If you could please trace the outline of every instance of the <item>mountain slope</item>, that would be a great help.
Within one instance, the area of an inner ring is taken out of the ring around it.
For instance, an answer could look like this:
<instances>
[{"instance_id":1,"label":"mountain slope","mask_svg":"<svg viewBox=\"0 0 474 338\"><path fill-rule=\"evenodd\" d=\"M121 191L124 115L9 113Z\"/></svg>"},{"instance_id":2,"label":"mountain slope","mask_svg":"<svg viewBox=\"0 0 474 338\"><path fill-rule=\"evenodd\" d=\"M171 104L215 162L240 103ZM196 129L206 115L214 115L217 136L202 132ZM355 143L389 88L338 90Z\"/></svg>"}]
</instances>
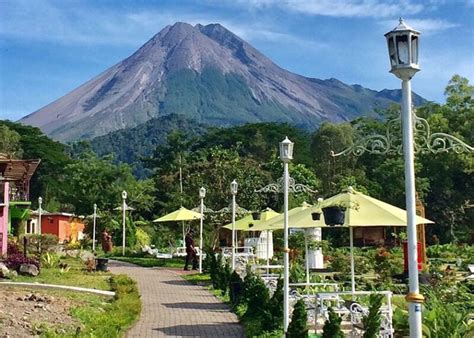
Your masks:
<instances>
[{"instance_id":1,"label":"mountain slope","mask_svg":"<svg viewBox=\"0 0 474 338\"><path fill-rule=\"evenodd\" d=\"M349 86L335 79L325 80L310 79L287 71L279 67L249 44L218 24L192 26L184 23L177 23L172 26L167 26L132 55L61 98L20 120L20 122L37 126L54 138L64 141L99 136L116 130L139 125L152 118L172 114L181 114L201 122L222 126L265 121L287 122L307 128L315 127L323 120L340 121L349 120L357 116L370 114L375 107L385 107L399 96L398 92L384 90L380 92L365 89L360 86Z\"/></svg>"}]
</instances>

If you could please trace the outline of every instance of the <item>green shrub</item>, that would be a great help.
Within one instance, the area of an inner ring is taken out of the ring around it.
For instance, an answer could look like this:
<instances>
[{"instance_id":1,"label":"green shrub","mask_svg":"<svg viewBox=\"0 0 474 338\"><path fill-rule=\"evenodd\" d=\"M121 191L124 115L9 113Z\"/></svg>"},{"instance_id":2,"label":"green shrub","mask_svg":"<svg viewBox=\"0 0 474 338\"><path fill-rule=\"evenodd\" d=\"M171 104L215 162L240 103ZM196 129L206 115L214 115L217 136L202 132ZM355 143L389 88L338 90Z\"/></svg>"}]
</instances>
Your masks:
<instances>
[{"instance_id":1,"label":"green shrub","mask_svg":"<svg viewBox=\"0 0 474 338\"><path fill-rule=\"evenodd\" d=\"M145 246L149 246L151 242L151 238L149 234L147 232L140 228L137 228L135 233L136 243L137 248L141 248Z\"/></svg>"},{"instance_id":2,"label":"green shrub","mask_svg":"<svg viewBox=\"0 0 474 338\"><path fill-rule=\"evenodd\" d=\"M248 305L247 309L243 317L250 318L259 318L267 313L268 306L269 300L269 294L268 290L263 281L260 277L252 273L248 273L244 280L244 291L242 297L242 302Z\"/></svg>"},{"instance_id":3,"label":"green shrub","mask_svg":"<svg viewBox=\"0 0 474 338\"><path fill-rule=\"evenodd\" d=\"M116 294L114 298L111 302L103 303L99 306L79 307L72 310L72 314L84 323L84 329L80 332L80 336L89 337L119 337L123 335L124 331L134 323L139 317L141 310L141 304L136 282L126 275L115 275L110 278L109 282L112 289Z\"/></svg>"},{"instance_id":4,"label":"green shrub","mask_svg":"<svg viewBox=\"0 0 474 338\"><path fill-rule=\"evenodd\" d=\"M232 269L228 263L225 263L220 271L221 273L221 277L219 278L220 282L220 288L222 292L223 296L224 295L230 290L230 281L232 273Z\"/></svg>"},{"instance_id":5,"label":"green shrub","mask_svg":"<svg viewBox=\"0 0 474 338\"><path fill-rule=\"evenodd\" d=\"M307 317L307 313L305 304L303 300L299 299L295 304L292 316L291 322L288 327L287 338L302 338L308 336Z\"/></svg>"},{"instance_id":6,"label":"green shrub","mask_svg":"<svg viewBox=\"0 0 474 338\"><path fill-rule=\"evenodd\" d=\"M59 255L55 253L53 253L47 252L46 254L42 256L41 263L42 266L48 268L54 268L58 266L60 259Z\"/></svg>"},{"instance_id":7,"label":"green shrub","mask_svg":"<svg viewBox=\"0 0 474 338\"><path fill-rule=\"evenodd\" d=\"M423 334L428 338L455 338L472 337L474 334L474 323L470 322L471 310L473 300L471 295L470 300L471 304L462 305L458 304L457 306L452 302L444 300L443 297L439 297L438 291L427 293L427 300L423 314Z\"/></svg>"},{"instance_id":8,"label":"green shrub","mask_svg":"<svg viewBox=\"0 0 474 338\"><path fill-rule=\"evenodd\" d=\"M322 338L343 338L345 337L341 329L341 325L342 319L338 314L336 314L332 308L329 308L329 317L326 321L323 327L323 331Z\"/></svg>"},{"instance_id":9,"label":"green shrub","mask_svg":"<svg viewBox=\"0 0 474 338\"><path fill-rule=\"evenodd\" d=\"M371 294L369 297L369 307L368 311L369 311L367 315L363 317L362 321L364 330L363 338L374 338L378 337L378 332L379 334L382 318L380 311L382 304L384 296L379 294Z\"/></svg>"},{"instance_id":10,"label":"green shrub","mask_svg":"<svg viewBox=\"0 0 474 338\"><path fill-rule=\"evenodd\" d=\"M27 252L35 255L40 256L44 253L48 252L52 252L56 250L58 246L59 240L56 235L48 234L29 234L24 236L27 238ZM23 237L20 240L21 243L23 243Z\"/></svg>"},{"instance_id":11,"label":"green shrub","mask_svg":"<svg viewBox=\"0 0 474 338\"><path fill-rule=\"evenodd\" d=\"M209 272L211 279L212 285L214 289L218 289L218 264L216 255L212 252L208 252L206 256L210 257L209 258Z\"/></svg>"},{"instance_id":12,"label":"green shrub","mask_svg":"<svg viewBox=\"0 0 474 338\"><path fill-rule=\"evenodd\" d=\"M229 284L229 294L230 300L233 306L237 305L238 304L243 291L243 282L239 275L236 271L233 271L230 277Z\"/></svg>"},{"instance_id":13,"label":"green shrub","mask_svg":"<svg viewBox=\"0 0 474 338\"><path fill-rule=\"evenodd\" d=\"M289 273L289 279L290 283L297 283L305 279L305 268L300 264L295 262L291 265Z\"/></svg>"}]
</instances>

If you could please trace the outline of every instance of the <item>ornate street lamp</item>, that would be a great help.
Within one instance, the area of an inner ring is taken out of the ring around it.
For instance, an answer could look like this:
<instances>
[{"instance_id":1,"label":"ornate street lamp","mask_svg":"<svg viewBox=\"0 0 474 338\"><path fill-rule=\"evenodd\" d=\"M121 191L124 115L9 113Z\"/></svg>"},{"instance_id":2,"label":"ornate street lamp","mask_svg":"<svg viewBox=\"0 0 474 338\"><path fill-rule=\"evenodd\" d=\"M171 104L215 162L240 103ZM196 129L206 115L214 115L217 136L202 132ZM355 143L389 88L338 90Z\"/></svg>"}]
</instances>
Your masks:
<instances>
[{"instance_id":1,"label":"ornate street lamp","mask_svg":"<svg viewBox=\"0 0 474 338\"><path fill-rule=\"evenodd\" d=\"M206 193L206 189L202 186L199 190L199 195L201 204L200 205L201 218L200 219L200 232L199 253L199 272L202 273L202 255L203 241L203 229L204 209L204 200Z\"/></svg>"},{"instance_id":2,"label":"ornate street lamp","mask_svg":"<svg viewBox=\"0 0 474 338\"><path fill-rule=\"evenodd\" d=\"M284 318L283 322L284 326L284 334L286 335L289 323L289 259L288 236L288 206L289 184L289 179L288 164L293 158L293 149L294 143L292 142L286 137L280 144L280 159L283 163L284 168L283 177L284 212L284 282L284 302L283 304Z\"/></svg>"},{"instance_id":3,"label":"ornate street lamp","mask_svg":"<svg viewBox=\"0 0 474 338\"><path fill-rule=\"evenodd\" d=\"M382 155L389 155L404 154L405 176L405 188L407 219L409 279L409 292L406 298L409 304L410 337L418 338L422 336L422 318L421 313L424 297L419 292L417 263L416 210L414 160L414 154L445 153L452 151L456 153L474 153L474 148L454 136L441 132L432 133L428 122L412 113L411 86L410 80L420 69L418 63L418 44L420 33L408 26L400 19L399 25L385 35L387 41L391 68L390 72L402 80L402 105L401 118L397 118L387 122L386 134L377 134L369 135L356 141L352 146L338 153L330 152L333 157L351 154L357 156L367 153ZM403 142L399 141L400 123L402 127Z\"/></svg>"},{"instance_id":4,"label":"ornate street lamp","mask_svg":"<svg viewBox=\"0 0 474 338\"><path fill-rule=\"evenodd\" d=\"M38 206L39 204L38 213L38 232L41 236L42 232L42 200L43 202L42 197L39 197L38 200Z\"/></svg>"},{"instance_id":5,"label":"ornate street lamp","mask_svg":"<svg viewBox=\"0 0 474 338\"><path fill-rule=\"evenodd\" d=\"M409 302L409 311L410 337L421 338L422 334L422 319L421 314L424 298L419 292L419 287L417 259L416 207L415 188L413 117L411 109L412 100L411 95L411 79L420 69L418 63L418 41L420 33L407 25L400 19L399 25L385 35L388 45L389 56L391 68L390 72L402 80L402 108L401 117L402 121L403 141L404 166L405 176L405 189L407 220L408 250L409 280L409 292L405 299Z\"/></svg>"},{"instance_id":6,"label":"ornate street lamp","mask_svg":"<svg viewBox=\"0 0 474 338\"><path fill-rule=\"evenodd\" d=\"M122 255L125 256L126 235L126 211L127 207L126 202L127 197L127 193L124 189L124 191L122 191L122 224L123 228L122 241Z\"/></svg>"},{"instance_id":7,"label":"ornate street lamp","mask_svg":"<svg viewBox=\"0 0 474 338\"><path fill-rule=\"evenodd\" d=\"M235 179L231 182L230 186L230 190L232 195L232 247L232 269L234 272L235 268L235 248L236 244L235 233L235 227L236 207L236 196L238 189L238 184L236 180Z\"/></svg>"}]
</instances>

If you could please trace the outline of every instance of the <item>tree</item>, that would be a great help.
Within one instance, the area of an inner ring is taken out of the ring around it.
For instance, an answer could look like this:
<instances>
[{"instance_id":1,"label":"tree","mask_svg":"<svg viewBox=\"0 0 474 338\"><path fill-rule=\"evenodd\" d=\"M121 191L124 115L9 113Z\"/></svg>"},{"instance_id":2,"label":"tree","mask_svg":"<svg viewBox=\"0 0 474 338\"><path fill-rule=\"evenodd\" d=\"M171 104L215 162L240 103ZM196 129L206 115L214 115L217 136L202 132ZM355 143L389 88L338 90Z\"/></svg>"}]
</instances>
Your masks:
<instances>
[{"instance_id":1,"label":"tree","mask_svg":"<svg viewBox=\"0 0 474 338\"><path fill-rule=\"evenodd\" d=\"M112 157L98 158L95 154L88 152L82 154L77 160L66 166L63 187L63 202L67 203L74 206L74 211L79 214L87 215L92 213L93 204L96 204L100 210L112 210L121 205L122 200L121 194L124 189L128 193L127 204L133 207L137 213L145 216L147 212L150 213L154 200L152 196L153 192L153 186L151 181L138 181L133 177L130 167L126 165L114 165Z\"/></svg>"},{"instance_id":2,"label":"tree","mask_svg":"<svg viewBox=\"0 0 474 338\"><path fill-rule=\"evenodd\" d=\"M0 125L0 154L3 154L7 156L7 158L21 158L22 150L20 145L21 135L15 131L10 129L7 125Z\"/></svg>"},{"instance_id":3,"label":"tree","mask_svg":"<svg viewBox=\"0 0 474 338\"><path fill-rule=\"evenodd\" d=\"M474 199L474 158L471 153L456 153L452 151L447 153L420 155L420 161L422 165L421 175L428 180L430 188L429 192L425 198L427 215L437 222L437 227L427 228L430 232L435 233L443 241L461 239L467 240L472 231L473 213L469 211L469 206ZM429 104L419 110L419 114L427 119L431 127L432 132L442 132L451 134L472 146L474 142L474 100L472 96L474 86L470 85L467 79L455 74L445 89L446 105Z\"/></svg>"},{"instance_id":4,"label":"tree","mask_svg":"<svg viewBox=\"0 0 474 338\"><path fill-rule=\"evenodd\" d=\"M45 201L54 198L58 199L62 191L62 181L64 174L64 169L71 160L66 151L66 146L47 137L38 128L7 121L0 121L0 125L6 127L20 135L19 146L22 150L24 159L41 159L41 162L32 178L30 185L30 200L35 202L40 195Z\"/></svg>"},{"instance_id":5,"label":"tree","mask_svg":"<svg viewBox=\"0 0 474 338\"><path fill-rule=\"evenodd\" d=\"M331 155L332 150L337 153L349 147L352 143L354 131L351 125L346 123L342 124L324 123L314 134L312 138L311 151L314 157L314 165L316 173L322 182L322 189L321 193L324 195L330 195L340 192L335 189L336 182L343 176L352 172L356 162L355 158L351 156L346 156L335 158Z\"/></svg>"}]
</instances>

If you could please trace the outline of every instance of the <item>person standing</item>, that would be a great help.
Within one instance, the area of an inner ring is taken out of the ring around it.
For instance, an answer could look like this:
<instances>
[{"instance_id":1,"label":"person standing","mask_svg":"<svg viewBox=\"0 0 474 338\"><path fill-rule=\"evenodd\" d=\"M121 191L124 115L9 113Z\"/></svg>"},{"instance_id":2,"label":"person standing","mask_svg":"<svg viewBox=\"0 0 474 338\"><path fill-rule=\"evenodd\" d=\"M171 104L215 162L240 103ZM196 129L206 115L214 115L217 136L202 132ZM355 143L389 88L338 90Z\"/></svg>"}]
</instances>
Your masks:
<instances>
[{"instance_id":1,"label":"person standing","mask_svg":"<svg viewBox=\"0 0 474 338\"><path fill-rule=\"evenodd\" d=\"M191 261L192 263L192 269L194 270L198 270L197 250L196 250L193 238L194 232L191 228L187 233L185 237L186 255L184 270L187 271L189 270L188 266Z\"/></svg>"}]
</instances>

